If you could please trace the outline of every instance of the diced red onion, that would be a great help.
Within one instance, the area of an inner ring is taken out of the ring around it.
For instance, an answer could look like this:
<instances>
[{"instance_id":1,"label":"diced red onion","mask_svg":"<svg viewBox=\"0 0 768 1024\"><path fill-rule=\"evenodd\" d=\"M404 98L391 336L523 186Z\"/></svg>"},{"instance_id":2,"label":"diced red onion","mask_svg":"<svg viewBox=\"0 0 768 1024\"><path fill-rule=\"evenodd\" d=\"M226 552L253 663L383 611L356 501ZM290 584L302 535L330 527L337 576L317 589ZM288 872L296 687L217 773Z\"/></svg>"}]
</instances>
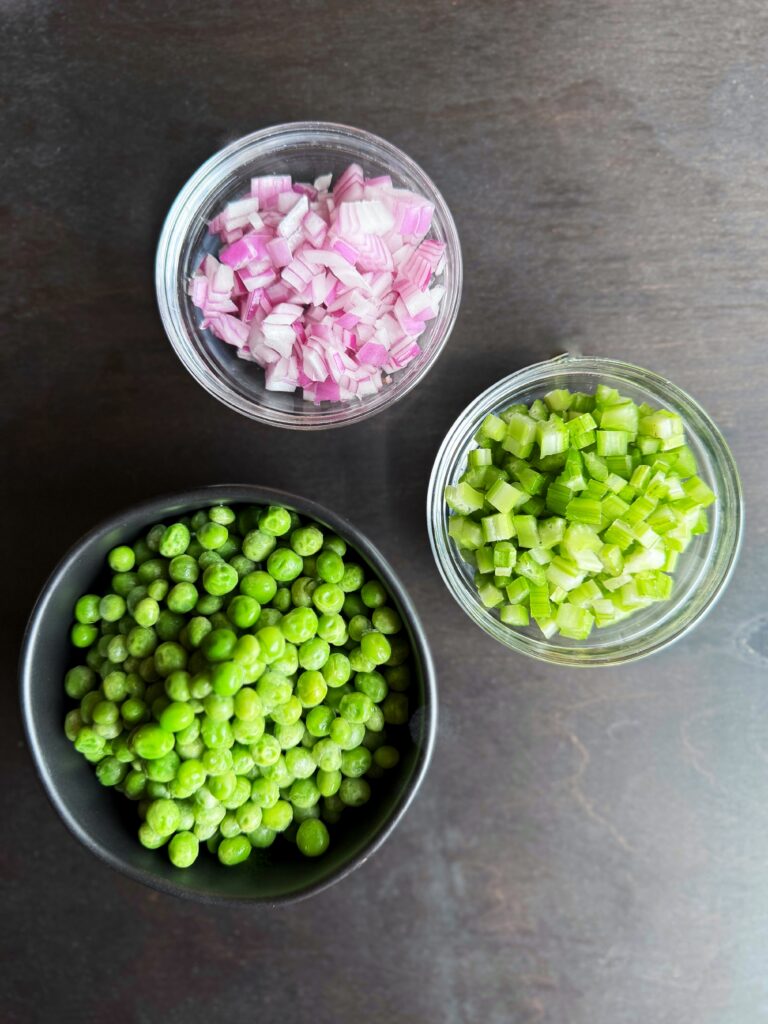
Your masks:
<instances>
[{"instance_id":1,"label":"diced red onion","mask_svg":"<svg viewBox=\"0 0 768 1024\"><path fill-rule=\"evenodd\" d=\"M237 349L237 355L263 367L267 389L288 392L301 388L308 402L344 401L373 395L391 381L389 374L403 368L421 352L416 339L437 314L445 290L434 282L445 266L445 244L427 238L435 207L424 197L394 187L388 175L365 179L362 168L352 163L332 186L332 175L321 175L312 183L293 183L289 175L262 176L251 180L250 194L233 201L209 222L209 230L222 240L218 258L208 254L188 283L190 300L202 313L201 326Z\"/></svg>"}]
</instances>

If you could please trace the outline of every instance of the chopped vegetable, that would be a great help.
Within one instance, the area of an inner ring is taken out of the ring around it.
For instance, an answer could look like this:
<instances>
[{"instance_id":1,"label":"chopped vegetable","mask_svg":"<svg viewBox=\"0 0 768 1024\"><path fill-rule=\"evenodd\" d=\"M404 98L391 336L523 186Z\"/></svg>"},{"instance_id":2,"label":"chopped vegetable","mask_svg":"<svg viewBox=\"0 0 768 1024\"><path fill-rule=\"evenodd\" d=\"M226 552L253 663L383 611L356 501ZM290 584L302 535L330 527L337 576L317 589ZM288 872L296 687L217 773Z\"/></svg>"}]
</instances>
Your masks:
<instances>
[{"instance_id":1,"label":"chopped vegetable","mask_svg":"<svg viewBox=\"0 0 768 1024\"><path fill-rule=\"evenodd\" d=\"M574 640L586 640L594 627L605 628L653 602L669 600L678 557L698 534L708 531L707 509L717 497L697 473L695 456L685 441L684 423L676 413L640 405L601 384L593 396L557 388L528 406L519 404L485 417L475 438L478 446L468 453L466 468L459 480L445 489L445 500L451 512L448 531L465 561L475 569L475 583L481 603L511 627L525 627L532 618L547 639L558 634Z\"/></svg>"},{"instance_id":2,"label":"chopped vegetable","mask_svg":"<svg viewBox=\"0 0 768 1024\"><path fill-rule=\"evenodd\" d=\"M227 867L245 862L254 847L269 847L281 831L308 857L322 856L331 842L326 825L334 825L345 807L363 805L372 793L366 777L375 780L400 760L393 743L407 740L410 647L402 620L379 579L369 577L341 538L285 509L217 506L168 526L158 524L132 546L114 547L107 557L113 592L81 596L74 608L73 646L88 649L65 677L65 692L79 704L66 715L65 732L77 751L94 765L98 781L139 802L139 841L151 850L167 844L169 860L180 869L193 865L202 842Z\"/></svg>"},{"instance_id":3,"label":"chopped vegetable","mask_svg":"<svg viewBox=\"0 0 768 1024\"><path fill-rule=\"evenodd\" d=\"M252 178L249 195L229 203L208 225L222 243L217 257L208 253L189 281L190 300L202 313L201 327L237 349L238 356L263 367L267 390L292 392L300 389L308 402L344 401L376 393L420 353L418 339L439 310L444 288L433 281L443 270L445 245L427 237L434 211L431 201L393 185L389 177L365 178L361 167L352 163L331 187L331 175L323 175L312 184L293 183L288 174Z\"/></svg>"}]
</instances>

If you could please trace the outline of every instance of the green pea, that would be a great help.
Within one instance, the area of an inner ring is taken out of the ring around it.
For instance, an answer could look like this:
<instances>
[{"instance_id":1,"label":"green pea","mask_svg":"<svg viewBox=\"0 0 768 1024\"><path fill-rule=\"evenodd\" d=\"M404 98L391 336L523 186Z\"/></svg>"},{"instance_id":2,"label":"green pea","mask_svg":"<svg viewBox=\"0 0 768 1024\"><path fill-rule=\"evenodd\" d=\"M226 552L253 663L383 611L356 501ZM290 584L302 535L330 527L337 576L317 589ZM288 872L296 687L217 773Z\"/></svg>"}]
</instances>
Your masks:
<instances>
[{"instance_id":1,"label":"green pea","mask_svg":"<svg viewBox=\"0 0 768 1024\"><path fill-rule=\"evenodd\" d=\"M249 748L254 761L257 766L261 767L275 764L279 758L281 753L280 745L276 738L268 734L265 734Z\"/></svg>"},{"instance_id":2,"label":"green pea","mask_svg":"<svg viewBox=\"0 0 768 1024\"><path fill-rule=\"evenodd\" d=\"M327 642L318 637L313 638L304 642L299 649L299 663L304 670L318 670L322 668L328 660L330 653L330 648Z\"/></svg>"},{"instance_id":3,"label":"green pea","mask_svg":"<svg viewBox=\"0 0 768 1024\"><path fill-rule=\"evenodd\" d=\"M171 559L183 554L187 549L191 538L189 529L182 523L175 523L168 527L164 532L158 547L159 553L165 557Z\"/></svg>"},{"instance_id":4,"label":"green pea","mask_svg":"<svg viewBox=\"0 0 768 1024\"><path fill-rule=\"evenodd\" d=\"M245 594L241 594L234 597L230 602L227 609L227 615L230 621L237 627L241 629L247 629L251 627L256 623L261 612L261 605L253 598Z\"/></svg>"},{"instance_id":5,"label":"green pea","mask_svg":"<svg viewBox=\"0 0 768 1024\"><path fill-rule=\"evenodd\" d=\"M89 692L95 689L97 682L97 677L94 671L85 666L78 666L69 670L65 677L65 689L68 696L76 700L80 700Z\"/></svg>"},{"instance_id":6,"label":"green pea","mask_svg":"<svg viewBox=\"0 0 768 1024\"><path fill-rule=\"evenodd\" d=\"M167 563L162 559L154 558L142 563L138 570L138 577L141 582L146 585L158 579L167 578Z\"/></svg>"},{"instance_id":7,"label":"green pea","mask_svg":"<svg viewBox=\"0 0 768 1024\"><path fill-rule=\"evenodd\" d=\"M180 766L180 759L175 750L171 750L166 754L159 758L149 761L146 766L146 774L149 780L165 784L171 782L175 777Z\"/></svg>"},{"instance_id":8,"label":"green pea","mask_svg":"<svg viewBox=\"0 0 768 1024\"><path fill-rule=\"evenodd\" d=\"M218 722L206 717L201 724L201 736L205 746L211 749L228 749L234 744L235 740L230 724L226 721Z\"/></svg>"},{"instance_id":9,"label":"green pea","mask_svg":"<svg viewBox=\"0 0 768 1024\"><path fill-rule=\"evenodd\" d=\"M184 869L190 867L197 859L199 852L199 841L191 831L180 831L175 834L169 842L168 851L169 859L175 867Z\"/></svg>"},{"instance_id":10,"label":"green pea","mask_svg":"<svg viewBox=\"0 0 768 1024\"><path fill-rule=\"evenodd\" d=\"M222 562L221 564L212 565L205 569L203 576L203 585L206 591L215 596L222 596L232 591L238 583L237 572L227 563Z\"/></svg>"},{"instance_id":11,"label":"green pea","mask_svg":"<svg viewBox=\"0 0 768 1024\"><path fill-rule=\"evenodd\" d=\"M303 709L301 702L298 697L292 695L287 701L273 708L270 714L271 719L276 723L283 725L290 725L296 722L300 719Z\"/></svg>"},{"instance_id":12,"label":"green pea","mask_svg":"<svg viewBox=\"0 0 768 1024\"><path fill-rule=\"evenodd\" d=\"M350 666L353 672L373 672L377 666L376 662L364 655L361 648L357 647L349 651L348 657Z\"/></svg>"},{"instance_id":13,"label":"green pea","mask_svg":"<svg viewBox=\"0 0 768 1024\"><path fill-rule=\"evenodd\" d=\"M324 700L327 692L327 685L323 676L319 671L312 670L301 673L297 682L297 696L304 708L311 708L317 706Z\"/></svg>"},{"instance_id":14,"label":"green pea","mask_svg":"<svg viewBox=\"0 0 768 1024\"><path fill-rule=\"evenodd\" d=\"M263 810L268 807L272 807L277 803L280 798L280 792L278 784L276 782L263 777L260 777L253 780L251 787L251 801Z\"/></svg>"},{"instance_id":15,"label":"green pea","mask_svg":"<svg viewBox=\"0 0 768 1024\"><path fill-rule=\"evenodd\" d=\"M290 548L284 547L278 547L270 554L267 560L267 570L272 577L279 582L290 582L300 576L303 568L303 559Z\"/></svg>"},{"instance_id":16,"label":"green pea","mask_svg":"<svg viewBox=\"0 0 768 1024\"><path fill-rule=\"evenodd\" d=\"M173 702L166 707L159 717L159 722L162 728L171 733L176 733L188 727L194 719L194 712L188 703L177 702Z\"/></svg>"},{"instance_id":17,"label":"green pea","mask_svg":"<svg viewBox=\"0 0 768 1024\"><path fill-rule=\"evenodd\" d=\"M217 854L220 862L226 866L233 866L242 863L247 860L251 853L252 848L249 839L244 835L238 835L223 839L218 848Z\"/></svg>"},{"instance_id":18,"label":"green pea","mask_svg":"<svg viewBox=\"0 0 768 1024\"><path fill-rule=\"evenodd\" d=\"M165 599L169 590L169 582L164 579L158 579L150 582L147 588L148 597L153 599L158 602L159 602Z\"/></svg>"},{"instance_id":19,"label":"green pea","mask_svg":"<svg viewBox=\"0 0 768 1024\"><path fill-rule=\"evenodd\" d=\"M317 581L313 579L308 575L298 577L291 585L290 590L290 597L295 607L309 607L312 603L312 595L317 585ZM305 559L303 570L306 574L308 570L308 559Z\"/></svg>"},{"instance_id":20,"label":"green pea","mask_svg":"<svg viewBox=\"0 0 768 1024\"><path fill-rule=\"evenodd\" d=\"M274 736L278 741L283 751L290 749L300 744L305 732L305 724L299 719L292 722L276 723L274 730Z\"/></svg>"},{"instance_id":21,"label":"green pea","mask_svg":"<svg viewBox=\"0 0 768 1024\"><path fill-rule=\"evenodd\" d=\"M359 643L363 636L368 632L372 630L372 625L371 620L364 615L355 615L350 620L348 626L349 636L351 640Z\"/></svg>"},{"instance_id":22,"label":"green pea","mask_svg":"<svg viewBox=\"0 0 768 1024\"><path fill-rule=\"evenodd\" d=\"M292 676L299 670L298 650L294 644L287 642L282 655L271 663L271 669L285 675Z\"/></svg>"},{"instance_id":23,"label":"green pea","mask_svg":"<svg viewBox=\"0 0 768 1024\"><path fill-rule=\"evenodd\" d=\"M342 779L342 775L340 770L333 770L327 771L323 769L319 769L316 776L316 783L322 797L329 797L334 795L338 792Z\"/></svg>"},{"instance_id":24,"label":"green pea","mask_svg":"<svg viewBox=\"0 0 768 1024\"><path fill-rule=\"evenodd\" d=\"M365 616L368 610L362 601L359 593L347 593L345 599L342 611L347 620L350 620L356 616L361 615Z\"/></svg>"},{"instance_id":25,"label":"green pea","mask_svg":"<svg viewBox=\"0 0 768 1024\"><path fill-rule=\"evenodd\" d=\"M243 670L235 661L217 662L212 666L210 672L211 685L216 694L226 697L231 697L244 685L245 677Z\"/></svg>"},{"instance_id":26,"label":"green pea","mask_svg":"<svg viewBox=\"0 0 768 1024\"><path fill-rule=\"evenodd\" d=\"M173 641L169 641L159 645L153 655L155 669L160 677L164 677L178 670L182 670L186 668L188 657L187 653L181 645Z\"/></svg>"},{"instance_id":27,"label":"green pea","mask_svg":"<svg viewBox=\"0 0 768 1024\"><path fill-rule=\"evenodd\" d=\"M402 693L390 692L381 704L381 709L387 724L396 725L403 725L407 723L409 715L409 709L408 698Z\"/></svg>"},{"instance_id":28,"label":"green pea","mask_svg":"<svg viewBox=\"0 0 768 1024\"><path fill-rule=\"evenodd\" d=\"M336 535L327 533L323 545L326 550L332 551L342 557L347 553L347 545L345 541Z\"/></svg>"},{"instance_id":29,"label":"green pea","mask_svg":"<svg viewBox=\"0 0 768 1024\"><path fill-rule=\"evenodd\" d=\"M146 822L155 833L161 836L169 836L174 833L179 824L180 812L176 803L169 799L159 799L153 801L147 809Z\"/></svg>"},{"instance_id":30,"label":"green pea","mask_svg":"<svg viewBox=\"0 0 768 1024\"><path fill-rule=\"evenodd\" d=\"M319 768L325 771L334 771L340 769L342 762L342 751L340 746L330 738L327 737L319 740L311 749L311 756Z\"/></svg>"},{"instance_id":31,"label":"green pea","mask_svg":"<svg viewBox=\"0 0 768 1024\"><path fill-rule=\"evenodd\" d=\"M139 757L148 760L152 760L163 756L173 749L174 741L173 734L168 732L159 725L151 724L140 725L133 735L132 740L133 749Z\"/></svg>"},{"instance_id":32,"label":"green pea","mask_svg":"<svg viewBox=\"0 0 768 1024\"><path fill-rule=\"evenodd\" d=\"M396 766L401 758L399 752L395 747L387 745L382 745L373 753L373 759L376 764L383 769L388 770Z\"/></svg>"},{"instance_id":33,"label":"green pea","mask_svg":"<svg viewBox=\"0 0 768 1024\"><path fill-rule=\"evenodd\" d=\"M118 573L127 572L133 569L136 561L134 551L128 546L122 545L114 548L110 551L107 557L108 564L113 571Z\"/></svg>"},{"instance_id":34,"label":"green pea","mask_svg":"<svg viewBox=\"0 0 768 1024\"><path fill-rule=\"evenodd\" d=\"M378 672L373 672L369 673L358 673L355 678L355 688L360 692L367 695L371 700L377 703L381 702L386 696L388 692L388 686L383 676Z\"/></svg>"},{"instance_id":35,"label":"green pea","mask_svg":"<svg viewBox=\"0 0 768 1024\"><path fill-rule=\"evenodd\" d=\"M178 582L170 591L167 596L167 604L169 609L175 613L182 614L190 612L195 608L198 601L199 595L197 588L190 582Z\"/></svg>"},{"instance_id":36,"label":"green pea","mask_svg":"<svg viewBox=\"0 0 768 1024\"><path fill-rule=\"evenodd\" d=\"M138 830L138 834L141 845L148 849L157 849L164 845L168 839L167 835L160 835L145 821L140 826Z\"/></svg>"},{"instance_id":37,"label":"green pea","mask_svg":"<svg viewBox=\"0 0 768 1024\"><path fill-rule=\"evenodd\" d=\"M111 585L113 591L120 596L126 598L132 589L139 584L138 574L133 572L119 572L112 576Z\"/></svg>"},{"instance_id":38,"label":"green pea","mask_svg":"<svg viewBox=\"0 0 768 1024\"><path fill-rule=\"evenodd\" d=\"M262 825L276 832L283 832L290 824L293 817L293 810L291 804L283 800L279 800L271 807L264 808L262 812Z\"/></svg>"},{"instance_id":39,"label":"green pea","mask_svg":"<svg viewBox=\"0 0 768 1024\"><path fill-rule=\"evenodd\" d=\"M303 558L314 555L322 548L324 539L322 531L317 526L308 526L304 527L300 527L292 532L290 538L290 544L294 551Z\"/></svg>"},{"instance_id":40,"label":"green pea","mask_svg":"<svg viewBox=\"0 0 768 1024\"><path fill-rule=\"evenodd\" d=\"M235 633L230 629L214 629L203 638L201 648L207 659L211 662L225 661L231 658L234 652L238 639Z\"/></svg>"},{"instance_id":41,"label":"green pea","mask_svg":"<svg viewBox=\"0 0 768 1024\"><path fill-rule=\"evenodd\" d=\"M290 788L288 796L290 801L295 808L307 809L316 805L320 798L321 794L315 782L310 778L304 779L296 779Z\"/></svg>"},{"instance_id":42,"label":"green pea","mask_svg":"<svg viewBox=\"0 0 768 1024\"><path fill-rule=\"evenodd\" d=\"M352 593L361 589L364 583L365 577L364 570L360 565L352 563L345 563L344 572L342 578L338 581L343 591L348 594Z\"/></svg>"},{"instance_id":43,"label":"green pea","mask_svg":"<svg viewBox=\"0 0 768 1024\"><path fill-rule=\"evenodd\" d=\"M206 772L212 776L218 776L233 770L234 760L230 749L206 749L202 756L202 764Z\"/></svg>"},{"instance_id":44,"label":"green pea","mask_svg":"<svg viewBox=\"0 0 768 1024\"><path fill-rule=\"evenodd\" d=\"M271 625L259 629L256 636L260 646L262 659L268 664L281 657L285 649L285 639L280 629L276 625Z\"/></svg>"},{"instance_id":45,"label":"green pea","mask_svg":"<svg viewBox=\"0 0 768 1024\"><path fill-rule=\"evenodd\" d=\"M342 697L339 710L343 718L352 723L365 723L373 712L373 702L369 696L362 692L356 692Z\"/></svg>"},{"instance_id":46,"label":"green pea","mask_svg":"<svg viewBox=\"0 0 768 1024\"><path fill-rule=\"evenodd\" d=\"M280 506L270 506L262 512L259 518L259 527L262 532L275 537L280 536L288 532L291 528L292 523L290 511Z\"/></svg>"},{"instance_id":47,"label":"green pea","mask_svg":"<svg viewBox=\"0 0 768 1024\"><path fill-rule=\"evenodd\" d=\"M221 548L229 537L229 531L225 525L209 521L199 528L196 532L196 537L198 541L206 551L212 551Z\"/></svg>"},{"instance_id":48,"label":"green pea","mask_svg":"<svg viewBox=\"0 0 768 1024\"><path fill-rule=\"evenodd\" d=\"M334 551L327 549L319 554L316 560L316 572L319 579L327 583L334 584L340 584L344 578L345 572L345 564L342 558Z\"/></svg>"},{"instance_id":49,"label":"green pea","mask_svg":"<svg viewBox=\"0 0 768 1024\"><path fill-rule=\"evenodd\" d=\"M102 598L99 604L99 612L102 619L107 622L116 622L125 614L126 608L126 600L117 594L109 594Z\"/></svg>"},{"instance_id":50,"label":"green pea","mask_svg":"<svg viewBox=\"0 0 768 1024\"><path fill-rule=\"evenodd\" d=\"M264 561L275 548L276 544L275 536L268 534L260 529L249 531L244 538L242 545L242 553L247 557L256 563Z\"/></svg>"},{"instance_id":51,"label":"green pea","mask_svg":"<svg viewBox=\"0 0 768 1024\"><path fill-rule=\"evenodd\" d=\"M338 646L346 643L348 637L346 623L340 614L324 614L319 617L318 623L317 634L331 645Z\"/></svg>"},{"instance_id":52,"label":"green pea","mask_svg":"<svg viewBox=\"0 0 768 1024\"><path fill-rule=\"evenodd\" d=\"M117 786L123 779L128 771L127 765L121 762L113 756L108 756L99 762L96 768L96 776L101 785L106 786Z\"/></svg>"},{"instance_id":53,"label":"green pea","mask_svg":"<svg viewBox=\"0 0 768 1024\"><path fill-rule=\"evenodd\" d=\"M327 828L323 822L314 818L309 818L300 824L296 837L297 846L302 854L308 857L318 857L325 853L329 845L329 836Z\"/></svg>"},{"instance_id":54,"label":"green pea","mask_svg":"<svg viewBox=\"0 0 768 1024\"><path fill-rule=\"evenodd\" d=\"M371 752L364 746L360 746L353 750L343 751L341 757L341 769L342 773L345 777L358 778L364 775L371 766L372 758Z\"/></svg>"},{"instance_id":55,"label":"green pea","mask_svg":"<svg viewBox=\"0 0 768 1024\"><path fill-rule=\"evenodd\" d=\"M123 792L130 800L140 800L145 796L147 781L142 771L130 770L126 775L123 781Z\"/></svg>"},{"instance_id":56,"label":"green pea","mask_svg":"<svg viewBox=\"0 0 768 1024\"><path fill-rule=\"evenodd\" d=\"M199 575L199 567L197 562L194 558L187 554L180 554L172 559L169 566L169 575L171 580L176 583L194 583L197 579Z\"/></svg>"},{"instance_id":57,"label":"green pea","mask_svg":"<svg viewBox=\"0 0 768 1024\"><path fill-rule=\"evenodd\" d=\"M316 763L312 753L305 748L301 747L295 747L288 750L284 756L286 768L295 778L309 778L314 774L316 767Z\"/></svg>"},{"instance_id":58,"label":"green pea","mask_svg":"<svg viewBox=\"0 0 768 1024\"><path fill-rule=\"evenodd\" d=\"M138 602L133 610L133 616L137 624L142 627L147 628L153 626L157 621L160 613L160 609L157 601L148 596Z\"/></svg>"},{"instance_id":59,"label":"green pea","mask_svg":"<svg viewBox=\"0 0 768 1024\"><path fill-rule=\"evenodd\" d=\"M173 641L177 640L184 625L184 617L165 608L161 611L154 629L161 641Z\"/></svg>"},{"instance_id":60,"label":"green pea","mask_svg":"<svg viewBox=\"0 0 768 1024\"><path fill-rule=\"evenodd\" d=\"M345 598L344 593L338 585L327 583L322 583L314 589L312 596L312 600L316 608L323 614L338 614L341 610L343 606Z\"/></svg>"},{"instance_id":61,"label":"green pea","mask_svg":"<svg viewBox=\"0 0 768 1024\"><path fill-rule=\"evenodd\" d=\"M208 511L208 516L211 521L220 524L228 526L235 521L236 517L234 512L230 507L222 505L212 507Z\"/></svg>"},{"instance_id":62,"label":"green pea","mask_svg":"<svg viewBox=\"0 0 768 1024\"><path fill-rule=\"evenodd\" d=\"M403 626L402 620L398 613L392 608L385 606L379 606L374 609L372 616L372 621L374 628L383 634L389 635L398 633L402 630Z\"/></svg>"},{"instance_id":63,"label":"green pea","mask_svg":"<svg viewBox=\"0 0 768 1024\"><path fill-rule=\"evenodd\" d=\"M295 608L281 619L279 628L287 640L294 644L301 644L315 636L317 629L318 620L314 611L308 607Z\"/></svg>"},{"instance_id":64,"label":"green pea","mask_svg":"<svg viewBox=\"0 0 768 1024\"><path fill-rule=\"evenodd\" d=\"M306 720L307 729L310 735L317 737L324 737L329 735L332 723L335 717L334 712L327 707L321 705L311 709L308 714Z\"/></svg>"},{"instance_id":65,"label":"green pea","mask_svg":"<svg viewBox=\"0 0 768 1024\"><path fill-rule=\"evenodd\" d=\"M177 771L177 779L191 794L201 787L205 782L207 774L202 762L197 759L188 759L181 763Z\"/></svg>"},{"instance_id":66,"label":"green pea","mask_svg":"<svg viewBox=\"0 0 768 1024\"><path fill-rule=\"evenodd\" d=\"M370 798L371 793L370 786L366 780L361 778L345 778L341 783L338 795L343 803L348 806L355 807L361 806L367 802Z\"/></svg>"},{"instance_id":67,"label":"green pea","mask_svg":"<svg viewBox=\"0 0 768 1024\"><path fill-rule=\"evenodd\" d=\"M262 825L248 834L248 838L253 848L258 848L262 849L267 848L272 845L278 833Z\"/></svg>"},{"instance_id":68,"label":"green pea","mask_svg":"<svg viewBox=\"0 0 768 1024\"><path fill-rule=\"evenodd\" d=\"M88 625L98 622L100 618L100 599L98 595L88 594L79 598L75 605L74 616L77 622L81 624Z\"/></svg>"}]
</instances>

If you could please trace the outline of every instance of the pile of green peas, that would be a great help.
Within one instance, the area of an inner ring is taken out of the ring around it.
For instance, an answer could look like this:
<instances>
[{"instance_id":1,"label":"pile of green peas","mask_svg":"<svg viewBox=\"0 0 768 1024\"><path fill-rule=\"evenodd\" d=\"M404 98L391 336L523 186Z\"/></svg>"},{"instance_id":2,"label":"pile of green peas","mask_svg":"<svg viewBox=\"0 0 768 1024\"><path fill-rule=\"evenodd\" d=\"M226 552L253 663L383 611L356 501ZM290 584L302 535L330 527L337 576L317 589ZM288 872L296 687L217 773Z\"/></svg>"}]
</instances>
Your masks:
<instances>
[{"instance_id":1,"label":"pile of green peas","mask_svg":"<svg viewBox=\"0 0 768 1024\"><path fill-rule=\"evenodd\" d=\"M329 846L328 825L333 826L346 808L363 806L371 796L371 783L399 762L397 739L408 721L411 650L403 624L382 583L354 559L343 540L286 508L218 505L168 525L157 524L131 546L121 545L108 552L111 587L106 595L85 594L76 603L70 637L84 661L67 671L65 693L80 704L66 715L65 732L77 751L95 766L97 779L138 803L140 843L153 850L167 845L169 860L179 869L193 865L203 842L224 866L245 862L254 848L268 848L280 833L308 857L321 856Z\"/></svg>"}]
</instances>

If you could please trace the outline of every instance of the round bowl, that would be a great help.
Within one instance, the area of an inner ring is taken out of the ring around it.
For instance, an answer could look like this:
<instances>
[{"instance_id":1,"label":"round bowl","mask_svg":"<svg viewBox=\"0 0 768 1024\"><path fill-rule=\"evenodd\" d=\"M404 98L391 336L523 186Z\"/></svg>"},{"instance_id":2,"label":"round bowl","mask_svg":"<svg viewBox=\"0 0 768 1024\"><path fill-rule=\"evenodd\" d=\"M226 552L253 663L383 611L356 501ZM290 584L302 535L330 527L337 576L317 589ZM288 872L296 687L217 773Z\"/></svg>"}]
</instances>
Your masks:
<instances>
[{"instance_id":1,"label":"round bowl","mask_svg":"<svg viewBox=\"0 0 768 1024\"><path fill-rule=\"evenodd\" d=\"M135 880L165 892L209 902L277 904L301 899L327 888L367 860L398 824L421 784L431 756L436 730L437 696L431 653L417 614L401 582L379 551L346 519L309 500L275 490L254 486L220 485L151 500L120 513L91 530L63 558L44 587L31 616L24 641L20 664L22 713L30 751L48 796L72 834L105 862ZM91 767L74 749L63 733L64 715L71 705L63 690L63 677L73 658L67 633L75 600L104 575L106 553L115 545L131 541L154 522L218 503L282 504L329 526L347 541L385 583L407 627L414 653L414 705L408 728L410 743L399 764L376 783L371 801L358 813L352 813L334 829L334 840L325 856L307 859L285 842L266 850L254 850L247 863L235 868L223 869L214 858L202 855L190 869L177 870L160 851L145 850L136 839L137 809L119 793L100 786Z\"/></svg>"},{"instance_id":2,"label":"round bowl","mask_svg":"<svg viewBox=\"0 0 768 1024\"><path fill-rule=\"evenodd\" d=\"M451 332L458 313L462 281L461 250L454 222L442 195L421 168L395 146L363 130L324 122L297 122L267 128L237 140L214 155L193 174L175 200L166 219L157 250L155 279L159 311L168 337L185 367L208 392L231 408L261 422L296 429L319 429L357 423L387 408L414 388L437 359ZM407 188L428 198L436 208L428 237L446 243L446 259L441 281L446 290L439 311L418 340L423 352L376 394L347 403L324 402L317 406L304 400L300 392L294 394L267 391L262 369L237 357L235 350L200 327L201 315L187 294L187 281L206 253L218 249L218 240L208 233L207 224L226 202L243 195L251 176L288 172L298 181L312 180L322 173L333 172L334 178L352 162L360 163L367 176L390 175L395 186Z\"/></svg>"},{"instance_id":3,"label":"round bowl","mask_svg":"<svg viewBox=\"0 0 768 1024\"><path fill-rule=\"evenodd\" d=\"M628 662L658 651L684 635L714 604L728 580L736 560L743 528L743 508L741 487L735 463L723 437L707 413L680 388L651 371L611 359L567 355L531 366L503 379L480 395L462 412L448 432L437 455L429 486L427 516L432 550L444 582L466 613L487 633L511 649L550 663L580 666L613 665ZM709 509L710 530L706 535L697 536L678 561L671 600L652 604L615 624L594 631L586 641L574 641L558 635L547 641L535 627L508 627L481 604L474 586L472 568L463 560L448 533L448 509L443 498L446 485L455 483L464 469L468 452L475 446L474 435L487 414L500 412L515 403L529 404L555 387L593 393L598 383L608 384L633 400L679 413L685 425L688 443L697 458L700 477L716 492L717 500Z\"/></svg>"}]
</instances>

